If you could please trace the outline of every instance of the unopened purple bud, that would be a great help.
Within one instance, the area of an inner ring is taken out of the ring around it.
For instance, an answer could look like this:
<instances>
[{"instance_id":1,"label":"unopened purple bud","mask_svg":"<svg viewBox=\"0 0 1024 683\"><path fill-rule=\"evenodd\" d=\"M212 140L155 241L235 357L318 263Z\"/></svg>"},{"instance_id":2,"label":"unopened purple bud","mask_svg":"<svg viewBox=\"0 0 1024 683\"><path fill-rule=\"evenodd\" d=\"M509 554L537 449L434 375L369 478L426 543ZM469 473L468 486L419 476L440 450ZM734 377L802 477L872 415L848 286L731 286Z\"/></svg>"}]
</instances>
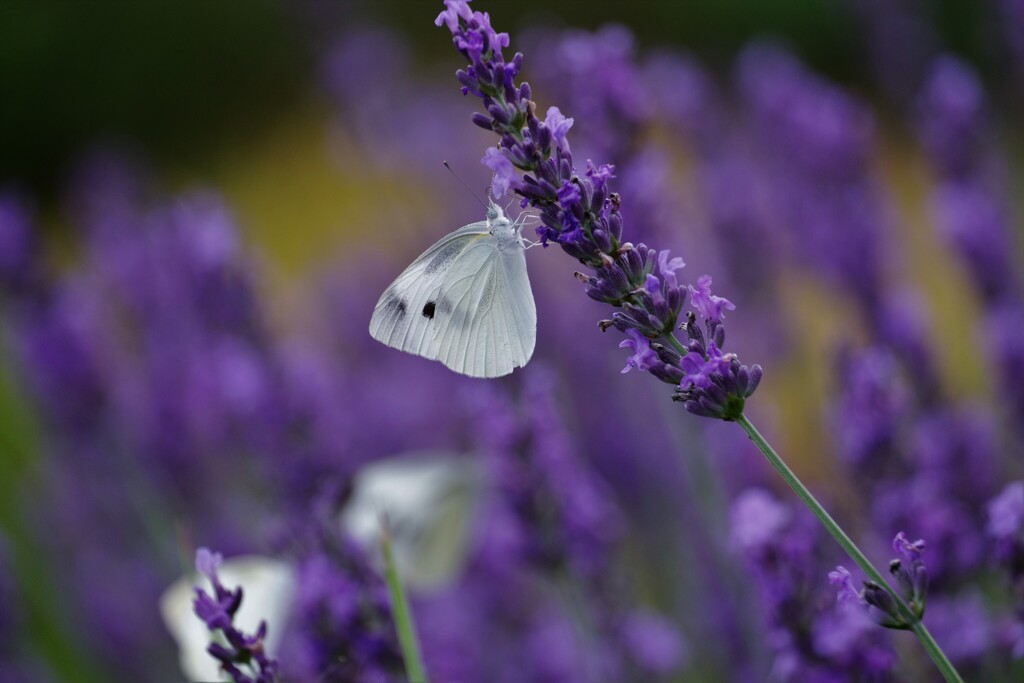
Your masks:
<instances>
[{"instance_id":1,"label":"unopened purple bud","mask_svg":"<svg viewBox=\"0 0 1024 683\"><path fill-rule=\"evenodd\" d=\"M508 125L511 121L511 116L505 107L493 102L487 108L488 113L490 114L497 123L503 126Z\"/></svg>"},{"instance_id":2,"label":"unopened purple bud","mask_svg":"<svg viewBox=\"0 0 1024 683\"><path fill-rule=\"evenodd\" d=\"M462 85L464 89L464 94L471 93L476 96L482 96L482 93L479 88L480 86L480 81L475 77L464 70L461 69L457 71L456 76L458 80Z\"/></svg>"},{"instance_id":3,"label":"unopened purple bud","mask_svg":"<svg viewBox=\"0 0 1024 683\"><path fill-rule=\"evenodd\" d=\"M519 96L520 100L525 101L531 100L532 95L532 91L530 86L527 82L523 82L519 88Z\"/></svg>"},{"instance_id":4,"label":"unopened purple bud","mask_svg":"<svg viewBox=\"0 0 1024 683\"><path fill-rule=\"evenodd\" d=\"M735 380L736 382L738 395L745 397L749 396L748 390L750 377L749 374L749 369L745 366L740 366L735 376Z\"/></svg>"},{"instance_id":5,"label":"unopened purple bud","mask_svg":"<svg viewBox=\"0 0 1024 683\"><path fill-rule=\"evenodd\" d=\"M558 160L558 167L561 177L571 177L573 174L573 170L571 158L568 154L567 150L562 150L562 154Z\"/></svg>"},{"instance_id":6,"label":"unopened purple bud","mask_svg":"<svg viewBox=\"0 0 1024 683\"><path fill-rule=\"evenodd\" d=\"M622 232L622 221L621 214L614 212L608 217L608 223L609 231L616 241L621 240Z\"/></svg>"},{"instance_id":7,"label":"unopened purple bud","mask_svg":"<svg viewBox=\"0 0 1024 683\"><path fill-rule=\"evenodd\" d=\"M214 642L208 646L207 651L211 656L223 663L230 664L235 657L235 652L218 643Z\"/></svg>"},{"instance_id":8,"label":"unopened purple bud","mask_svg":"<svg viewBox=\"0 0 1024 683\"><path fill-rule=\"evenodd\" d=\"M670 383L678 385L682 380L684 376L683 371L678 366L678 361L675 363L670 363L666 362L662 372L663 376L662 379Z\"/></svg>"},{"instance_id":9,"label":"unopened purple bud","mask_svg":"<svg viewBox=\"0 0 1024 683\"><path fill-rule=\"evenodd\" d=\"M908 598L914 594L914 584L913 577L911 573L901 560L895 559L890 562L889 567L890 572L896 580L904 597Z\"/></svg>"},{"instance_id":10,"label":"unopened purple bud","mask_svg":"<svg viewBox=\"0 0 1024 683\"><path fill-rule=\"evenodd\" d=\"M900 615L895 600L889 592L879 585L871 581L865 581L862 596L865 602L879 610L883 614L882 625L893 628L906 628Z\"/></svg>"},{"instance_id":11,"label":"unopened purple bud","mask_svg":"<svg viewBox=\"0 0 1024 683\"><path fill-rule=\"evenodd\" d=\"M714 324L713 327L712 342L719 348L723 347L725 342L725 329L723 325L719 324Z\"/></svg>"},{"instance_id":12,"label":"unopened purple bud","mask_svg":"<svg viewBox=\"0 0 1024 683\"><path fill-rule=\"evenodd\" d=\"M472 116L472 122L479 127L489 131L493 131L492 119L489 117L478 112L475 112Z\"/></svg>"},{"instance_id":13,"label":"unopened purple bud","mask_svg":"<svg viewBox=\"0 0 1024 683\"><path fill-rule=\"evenodd\" d=\"M761 380L763 372L761 366L755 364L750 368L748 386L746 394L748 397L754 393L758 386Z\"/></svg>"},{"instance_id":14,"label":"unopened purple bud","mask_svg":"<svg viewBox=\"0 0 1024 683\"><path fill-rule=\"evenodd\" d=\"M688 312L687 316L687 320L683 325L689 339L698 343L701 354L705 345L705 341L703 333L696 321L695 315L691 312Z\"/></svg>"}]
</instances>

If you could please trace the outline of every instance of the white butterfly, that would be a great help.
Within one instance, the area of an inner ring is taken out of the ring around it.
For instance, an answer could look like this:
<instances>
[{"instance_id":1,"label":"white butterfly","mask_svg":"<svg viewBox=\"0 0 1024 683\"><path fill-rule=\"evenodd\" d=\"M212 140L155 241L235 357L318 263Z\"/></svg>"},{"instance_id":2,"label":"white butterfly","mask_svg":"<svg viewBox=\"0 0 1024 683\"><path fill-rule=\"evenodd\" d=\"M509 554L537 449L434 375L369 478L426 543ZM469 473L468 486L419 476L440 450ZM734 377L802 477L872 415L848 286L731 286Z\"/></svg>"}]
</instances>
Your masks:
<instances>
[{"instance_id":1,"label":"white butterfly","mask_svg":"<svg viewBox=\"0 0 1024 683\"><path fill-rule=\"evenodd\" d=\"M451 583L461 570L469 551L472 523L481 492L483 474L479 461L471 457L440 451L409 454L375 461L363 466L355 475L353 492L340 517L342 527L366 548L379 567L382 563L380 550L383 516L391 534L395 563L402 579L409 588L421 592L430 592Z\"/></svg>"},{"instance_id":2,"label":"white butterfly","mask_svg":"<svg viewBox=\"0 0 1024 683\"><path fill-rule=\"evenodd\" d=\"M225 587L232 590L240 585L244 591L242 603L232 622L243 631L250 634L256 631L260 622L265 620L269 626L264 645L268 654L275 656L292 611L297 581L295 569L288 563L272 558L260 556L239 556L224 560L218 570L218 576ZM220 669L219 663L205 650L214 638L205 623L193 612L194 586L202 586L207 592L212 593L212 587L207 577L191 574L181 578L164 591L159 602L159 610L166 626L179 646L179 665L189 681L228 681L232 679Z\"/></svg>"},{"instance_id":3,"label":"white butterfly","mask_svg":"<svg viewBox=\"0 0 1024 683\"><path fill-rule=\"evenodd\" d=\"M391 347L438 361L456 372L474 377L501 377L528 363L534 350L536 338L536 309L528 276L524 251L533 244L521 236L522 222L508 220L500 207L492 201L488 206L486 220L464 226L438 241L417 258L383 293L374 310L369 329L374 338Z\"/></svg>"}]
</instances>

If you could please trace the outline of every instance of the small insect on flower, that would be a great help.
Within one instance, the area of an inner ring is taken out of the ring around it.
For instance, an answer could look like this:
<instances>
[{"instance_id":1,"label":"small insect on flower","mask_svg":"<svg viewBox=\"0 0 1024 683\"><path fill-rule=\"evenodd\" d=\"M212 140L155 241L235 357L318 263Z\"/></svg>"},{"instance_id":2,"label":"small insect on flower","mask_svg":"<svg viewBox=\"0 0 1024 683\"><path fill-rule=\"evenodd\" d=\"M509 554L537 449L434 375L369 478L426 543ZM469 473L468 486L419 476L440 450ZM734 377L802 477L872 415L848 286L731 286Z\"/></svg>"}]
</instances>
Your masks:
<instances>
[{"instance_id":1,"label":"small insect on flower","mask_svg":"<svg viewBox=\"0 0 1024 683\"><path fill-rule=\"evenodd\" d=\"M536 342L536 309L526 267L525 250L532 244L522 237L523 220L510 221L492 200L487 208L486 220L467 225L447 235L414 260L382 294L372 315L369 328L371 336L390 347L439 361L456 372L473 377L492 378L506 375L530 361Z\"/></svg>"}]
</instances>

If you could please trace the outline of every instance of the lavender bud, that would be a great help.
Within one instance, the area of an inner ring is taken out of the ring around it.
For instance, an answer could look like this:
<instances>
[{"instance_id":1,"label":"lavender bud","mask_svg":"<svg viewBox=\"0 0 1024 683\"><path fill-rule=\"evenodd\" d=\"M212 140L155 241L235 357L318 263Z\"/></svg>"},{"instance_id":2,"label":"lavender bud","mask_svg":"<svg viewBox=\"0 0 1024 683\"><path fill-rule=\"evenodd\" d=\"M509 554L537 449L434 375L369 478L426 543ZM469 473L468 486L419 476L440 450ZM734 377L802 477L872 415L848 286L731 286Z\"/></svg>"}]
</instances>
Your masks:
<instances>
[{"instance_id":1,"label":"lavender bud","mask_svg":"<svg viewBox=\"0 0 1024 683\"><path fill-rule=\"evenodd\" d=\"M488 117L480 113L476 112L472 115L472 122L479 127L489 131L493 129L492 120Z\"/></svg>"}]
</instances>

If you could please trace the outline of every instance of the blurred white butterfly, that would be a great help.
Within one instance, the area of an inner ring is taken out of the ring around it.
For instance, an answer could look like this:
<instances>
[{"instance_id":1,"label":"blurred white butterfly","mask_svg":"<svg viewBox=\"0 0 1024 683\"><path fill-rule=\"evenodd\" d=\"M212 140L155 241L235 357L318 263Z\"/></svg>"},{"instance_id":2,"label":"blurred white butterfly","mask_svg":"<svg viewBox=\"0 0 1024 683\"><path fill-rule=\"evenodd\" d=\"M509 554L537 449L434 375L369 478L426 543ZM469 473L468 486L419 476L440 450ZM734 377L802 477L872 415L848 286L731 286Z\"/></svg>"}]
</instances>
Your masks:
<instances>
[{"instance_id":1,"label":"blurred white butterfly","mask_svg":"<svg viewBox=\"0 0 1024 683\"><path fill-rule=\"evenodd\" d=\"M475 509L482 490L483 473L478 460L468 456L439 451L410 454L374 461L360 468L355 476L352 495L341 513L341 523L344 529L367 549L378 566L382 566L381 549L382 518L386 519L391 535L395 563L402 580L410 589L425 592L440 588L457 578L468 553Z\"/></svg>"},{"instance_id":2,"label":"blurred white butterfly","mask_svg":"<svg viewBox=\"0 0 1024 683\"><path fill-rule=\"evenodd\" d=\"M268 631L264 645L270 657L276 654L291 613L296 586L295 568L285 562L264 556L239 556L224 560L218 570L219 579L229 590L241 585L244 591L242 603L232 622L244 632L253 634L261 621L267 621ZM220 670L219 663L205 650L214 638L203 621L193 612L194 586L200 585L208 592L213 592L208 578L195 574L191 574L179 579L162 594L159 605L160 612L166 626L179 646L179 666L189 681L231 681L231 677Z\"/></svg>"},{"instance_id":3,"label":"blurred white butterfly","mask_svg":"<svg viewBox=\"0 0 1024 683\"><path fill-rule=\"evenodd\" d=\"M536 338L536 309L528 276L524 252L532 243L521 236L522 222L509 220L492 200L487 209L486 220L464 226L441 239L413 261L382 294L372 315L369 331L374 338L391 347L438 361L456 372L470 376L490 378L503 376L528 363L534 350Z\"/></svg>"}]
</instances>

